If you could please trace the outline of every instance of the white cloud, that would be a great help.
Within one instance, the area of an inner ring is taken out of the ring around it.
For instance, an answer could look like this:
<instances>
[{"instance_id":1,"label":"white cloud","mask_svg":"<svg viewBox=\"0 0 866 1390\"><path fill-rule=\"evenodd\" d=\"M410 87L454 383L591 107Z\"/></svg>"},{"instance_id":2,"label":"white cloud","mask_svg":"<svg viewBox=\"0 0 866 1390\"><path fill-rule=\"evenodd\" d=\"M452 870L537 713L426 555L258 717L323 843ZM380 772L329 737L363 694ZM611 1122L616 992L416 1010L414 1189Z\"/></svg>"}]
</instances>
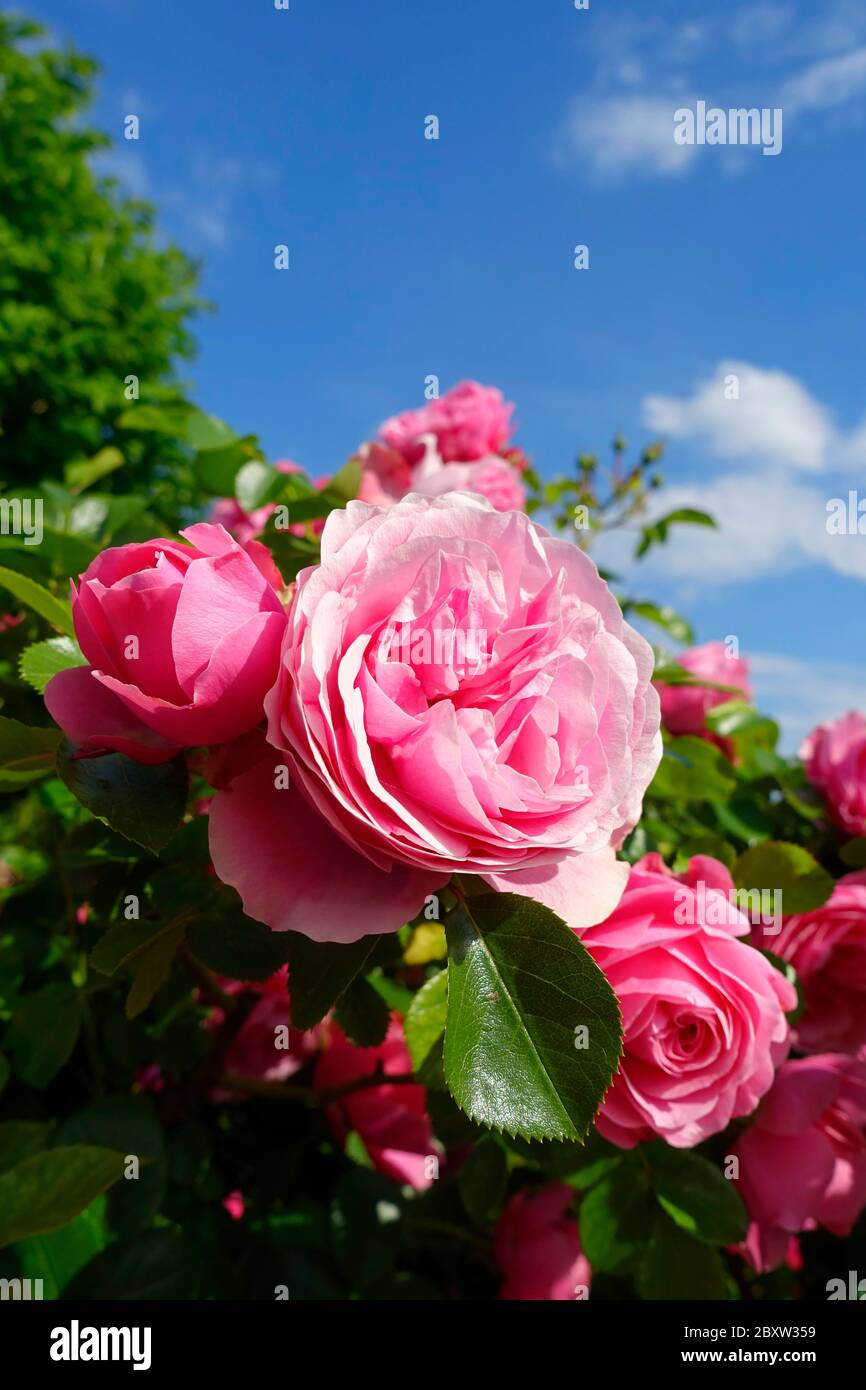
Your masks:
<instances>
[{"instance_id":1,"label":"white cloud","mask_svg":"<svg viewBox=\"0 0 866 1390\"><path fill-rule=\"evenodd\" d=\"M866 46L844 55L815 62L782 84L777 104L781 105L787 118L805 111L812 111L845 105L866 90Z\"/></svg>"},{"instance_id":2,"label":"white cloud","mask_svg":"<svg viewBox=\"0 0 866 1390\"><path fill-rule=\"evenodd\" d=\"M559 131L555 151L556 161L563 165L578 161L585 163L596 176L605 179L616 179L628 174L675 176L684 172L697 154L697 146L678 145L674 140L674 111L689 102L680 95L668 97L628 90L600 97L582 96L573 102Z\"/></svg>"},{"instance_id":3,"label":"white cloud","mask_svg":"<svg viewBox=\"0 0 866 1390\"><path fill-rule=\"evenodd\" d=\"M783 464L809 473L824 469L837 435L830 413L794 378L781 370L769 370L739 361L719 362L712 376L697 386L689 398L652 395L643 400L643 419L649 428L667 437L699 440L711 453L722 459L747 459L760 463ZM730 399L729 379L737 378L739 398Z\"/></svg>"},{"instance_id":4,"label":"white cloud","mask_svg":"<svg viewBox=\"0 0 866 1390\"><path fill-rule=\"evenodd\" d=\"M866 547L863 536L829 534L827 504L832 496L847 497L844 489L821 489L791 479L782 469L759 472L735 472L712 480L667 487L650 514L651 518L685 506L708 512L716 519L718 530L688 525L676 526L667 545L653 550L641 564L642 581L674 582L680 594L727 585L744 585L766 576L776 577L814 565L866 583ZM599 563L620 573L629 569L635 536L620 532L602 538L598 548Z\"/></svg>"},{"instance_id":5,"label":"white cloud","mask_svg":"<svg viewBox=\"0 0 866 1390\"><path fill-rule=\"evenodd\" d=\"M727 14L696 22L670 23L656 16L626 19L616 16L600 19L593 38L595 69L593 84L570 104L553 141L553 158L559 165L582 164L596 177L609 181L635 176L668 177L686 174L694 165L700 147L676 145L673 140L673 113L678 107L695 105L685 93L697 91L710 108L783 108L786 133L808 113L840 111L857 120L864 116L859 98L866 92L866 11L861 0L841 0L823 5L817 14L797 12L790 4L759 0ZM738 173L745 165L722 149L712 162L725 174Z\"/></svg>"}]
</instances>

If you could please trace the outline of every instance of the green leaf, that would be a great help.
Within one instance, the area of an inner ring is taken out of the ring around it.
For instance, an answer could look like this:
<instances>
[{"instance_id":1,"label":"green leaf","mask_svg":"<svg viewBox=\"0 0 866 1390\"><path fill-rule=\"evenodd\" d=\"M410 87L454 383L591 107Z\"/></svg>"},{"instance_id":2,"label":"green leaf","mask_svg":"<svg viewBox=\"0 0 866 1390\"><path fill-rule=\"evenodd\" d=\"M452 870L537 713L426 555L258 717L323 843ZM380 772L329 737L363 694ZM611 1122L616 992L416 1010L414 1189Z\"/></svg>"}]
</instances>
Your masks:
<instances>
[{"instance_id":1,"label":"green leaf","mask_svg":"<svg viewBox=\"0 0 866 1390\"><path fill-rule=\"evenodd\" d=\"M69 464L64 471L64 483L71 493L80 493L98 481L122 467L125 461L124 456L119 449L110 446L102 449L91 458Z\"/></svg>"},{"instance_id":2,"label":"green leaf","mask_svg":"<svg viewBox=\"0 0 866 1390\"><path fill-rule=\"evenodd\" d=\"M219 448L201 449L194 458L193 469L199 484L210 494L226 497L234 496L236 475L250 459L261 457L254 436L246 436Z\"/></svg>"},{"instance_id":3,"label":"green leaf","mask_svg":"<svg viewBox=\"0 0 866 1390\"><path fill-rule=\"evenodd\" d=\"M736 1245L745 1238L748 1224L747 1212L736 1190L715 1165L696 1153L674 1149L663 1143L649 1145L646 1152L652 1169L652 1180L659 1203L676 1224L698 1240L714 1245Z\"/></svg>"},{"instance_id":4,"label":"green leaf","mask_svg":"<svg viewBox=\"0 0 866 1390\"><path fill-rule=\"evenodd\" d=\"M692 1238L670 1219L659 1214L653 1233L645 1249L638 1271L638 1288L641 1298L647 1300L722 1300L731 1296L725 1267L717 1250Z\"/></svg>"},{"instance_id":5,"label":"green leaf","mask_svg":"<svg viewBox=\"0 0 866 1390\"><path fill-rule=\"evenodd\" d=\"M690 624L670 606L659 606L649 601L627 600L621 605L625 615L635 614L661 628L675 642L690 644L694 639L694 634Z\"/></svg>"},{"instance_id":6,"label":"green leaf","mask_svg":"<svg viewBox=\"0 0 866 1390\"><path fill-rule=\"evenodd\" d=\"M247 512L251 512L270 502L274 501L285 488L285 475L269 465L259 460L250 460L241 467L235 477L235 495L240 506Z\"/></svg>"},{"instance_id":7,"label":"green leaf","mask_svg":"<svg viewBox=\"0 0 866 1390\"><path fill-rule=\"evenodd\" d=\"M179 1230L163 1228L147 1231L130 1240L116 1242L96 1255L73 1279L64 1291L66 1299L91 1301L190 1300L198 1296L201 1280L202 1262L192 1240L187 1240Z\"/></svg>"},{"instance_id":8,"label":"green leaf","mask_svg":"<svg viewBox=\"0 0 866 1390\"><path fill-rule=\"evenodd\" d=\"M192 920L187 935L189 948L200 963L217 974L241 981L265 981L286 963L288 944L285 939L286 934L273 932L263 924L245 916L240 909L233 907L218 908ZM295 990L293 986L293 1020L295 1015Z\"/></svg>"},{"instance_id":9,"label":"green leaf","mask_svg":"<svg viewBox=\"0 0 866 1390\"><path fill-rule=\"evenodd\" d=\"M671 739L666 743L664 755L651 785L650 794L655 797L680 802L723 800L728 797L736 784L736 774L721 752L706 740L690 736Z\"/></svg>"},{"instance_id":10,"label":"green leaf","mask_svg":"<svg viewBox=\"0 0 866 1390\"><path fill-rule=\"evenodd\" d=\"M625 1162L603 1177L591 1187L581 1201L579 1216L582 1247L594 1270L611 1272L625 1269L639 1257L652 1229L655 1208L647 1176L637 1163Z\"/></svg>"},{"instance_id":11,"label":"green leaf","mask_svg":"<svg viewBox=\"0 0 866 1390\"><path fill-rule=\"evenodd\" d=\"M15 1250L22 1278L43 1279L43 1299L57 1299L70 1279L96 1254L105 1247L111 1237L105 1221L105 1196L99 1196L73 1220L56 1231L29 1237L17 1243Z\"/></svg>"},{"instance_id":12,"label":"green leaf","mask_svg":"<svg viewBox=\"0 0 866 1390\"><path fill-rule=\"evenodd\" d=\"M91 953L91 964L100 974L112 975L122 967L132 968L134 976L126 1007L127 1018L134 1018L147 1007L167 979L177 951L184 939L186 931L186 918L182 915L163 922L119 922L109 929Z\"/></svg>"},{"instance_id":13,"label":"green leaf","mask_svg":"<svg viewBox=\"0 0 866 1390\"><path fill-rule=\"evenodd\" d=\"M8 1033L8 1044L14 1055L16 1073L25 1083L38 1089L45 1088L72 1054L78 1038L81 1024L81 1005L78 993L71 985L55 982L46 985L37 992L22 999Z\"/></svg>"},{"instance_id":14,"label":"green leaf","mask_svg":"<svg viewBox=\"0 0 866 1390\"><path fill-rule=\"evenodd\" d=\"M733 877L738 888L777 890L781 892L781 910L786 915L811 911L820 906L829 898L835 885L832 876L824 870L807 850L800 846L780 841L765 841L746 850L736 861Z\"/></svg>"},{"instance_id":15,"label":"green leaf","mask_svg":"<svg viewBox=\"0 0 866 1390\"><path fill-rule=\"evenodd\" d=\"M859 836L849 841L840 848L839 857L846 866L857 869L866 867L866 836Z\"/></svg>"},{"instance_id":16,"label":"green leaf","mask_svg":"<svg viewBox=\"0 0 866 1390\"><path fill-rule=\"evenodd\" d=\"M587 1131L615 1071L621 1051L620 1015L616 998L603 974L576 937L555 913L526 897L490 892L459 904L445 921L449 950L447 1019L444 1054L445 1077L452 1095L468 1116L489 1127L532 1139L579 1139ZM589 1047L577 1048L579 1027L587 1027Z\"/></svg>"},{"instance_id":17,"label":"green leaf","mask_svg":"<svg viewBox=\"0 0 866 1390\"><path fill-rule=\"evenodd\" d=\"M113 1148L140 1160L138 1177L129 1177L112 1188L107 1197L106 1220L112 1232L125 1238L133 1235L153 1221L164 1197L166 1177L166 1160L164 1134L154 1104L149 1096L116 1094L102 1098L62 1122L54 1142L60 1145L86 1144Z\"/></svg>"},{"instance_id":18,"label":"green leaf","mask_svg":"<svg viewBox=\"0 0 866 1390\"><path fill-rule=\"evenodd\" d=\"M458 1187L462 1203L469 1217L479 1224L483 1224L496 1215L504 1199L508 1176L508 1167L506 1155L500 1143L490 1135L482 1138L475 1146L461 1168L458 1179Z\"/></svg>"},{"instance_id":19,"label":"green leaf","mask_svg":"<svg viewBox=\"0 0 866 1390\"><path fill-rule=\"evenodd\" d=\"M125 1155L111 1149L81 1145L46 1150L30 1157L0 1176L0 1247L36 1235L56 1230L79 1215L97 1197L122 1176Z\"/></svg>"},{"instance_id":20,"label":"green leaf","mask_svg":"<svg viewBox=\"0 0 866 1390\"><path fill-rule=\"evenodd\" d=\"M357 976L368 971L372 964L374 954L381 943L378 936L366 936L351 944L322 943L313 941L298 933L282 933L288 959L292 986L292 1019L294 1027L304 1030L314 1027L330 1010Z\"/></svg>"},{"instance_id":21,"label":"green leaf","mask_svg":"<svg viewBox=\"0 0 866 1390\"><path fill-rule=\"evenodd\" d=\"M232 428L216 416L203 412L196 408L189 409L185 421L184 433L186 441L196 451L223 449L236 442L237 436Z\"/></svg>"},{"instance_id":22,"label":"green leaf","mask_svg":"<svg viewBox=\"0 0 866 1390\"><path fill-rule=\"evenodd\" d=\"M361 483L362 473L362 466L359 458L355 457L348 460L346 464L330 479L326 490L327 494L335 499L338 506L344 506L347 501L355 499L358 495Z\"/></svg>"},{"instance_id":23,"label":"green leaf","mask_svg":"<svg viewBox=\"0 0 866 1390\"><path fill-rule=\"evenodd\" d=\"M0 1174L12 1168L28 1157L43 1150L49 1146L52 1129L52 1123L39 1121L10 1121L0 1124Z\"/></svg>"},{"instance_id":24,"label":"green leaf","mask_svg":"<svg viewBox=\"0 0 866 1390\"><path fill-rule=\"evenodd\" d=\"M53 772L56 753L62 737L56 728L33 728L0 715L0 790L16 790Z\"/></svg>"},{"instance_id":25,"label":"green leaf","mask_svg":"<svg viewBox=\"0 0 866 1390\"><path fill-rule=\"evenodd\" d=\"M196 413L190 405L180 400L159 405L137 404L122 412L117 422L119 428L142 432L154 432L176 437L184 435L191 414Z\"/></svg>"},{"instance_id":26,"label":"green leaf","mask_svg":"<svg viewBox=\"0 0 866 1390\"><path fill-rule=\"evenodd\" d=\"M74 636L71 608L69 602L58 598L42 586L27 576L6 567L0 566L0 586L59 630L70 636Z\"/></svg>"},{"instance_id":27,"label":"green leaf","mask_svg":"<svg viewBox=\"0 0 866 1390\"><path fill-rule=\"evenodd\" d=\"M88 664L73 637L60 636L32 644L24 650L20 658L19 669L21 677L42 694L53 676L61 671Z\"/></svg>"},{"instance_id":28,"label":"green leaf","mask_svg":"<svg viewBox=\"0 0 866 1390\"><path fill-rule=\"evenodd\" d=\"M363 1048L376 1047L384 1041L390 1020L390 1009L387 1003L372 985L357 975L341 996L335 1010L337 1022L352 1042Z\"/></svg>"},{"instance_id":29,"label":"green leaf","mask_svg":"<svg viewBox=\"0 0 866 1390\"><path fill-rule=\"evenodd\" d=\"M671 512L642 528L640 540L635 552L635 558L640 558L655 544L667 542L669 526L675 523L697 525L716 528L717 524L710 514L693 508L679 508Z\"/></svg>"},{"instance_id":30,"label":"green leaf","mask_svg":"<svg viewBox=\"0 0 866 1390\"><path fill-rule=\"evenodd\" d=\"M156 854L167 844L179 827L185 810L188 781L185 760L181 755L170 762L153 765L140 764L120 753L108 753L96 756L77 756L68 742L62 742L57 755L57 771L64 783L90 812L127 838Z\"/></svg>"},{"instance_id":31,"label":"green leaf","mask_svg":"<svg viewBox=\"0 0 866 1390\"><path fill-rule=\"evenodd\" d=\"M0 1094L4 1090L11 1073L10 1063L4 1054L0 1053Z\"/></svg>"},{"instance_id":32,"label":"green leaf","mask_svg":"<svg viewBox=\"0 0 866 1390\"><path fill-rule=\"evenodd\" d=\"M404 1027L405 1036L415 1073L419 1071L436 1043L445 1031L448 1005L448 968L436 972L417 992L405 1016Z\"/></svg>"}]
</instances>

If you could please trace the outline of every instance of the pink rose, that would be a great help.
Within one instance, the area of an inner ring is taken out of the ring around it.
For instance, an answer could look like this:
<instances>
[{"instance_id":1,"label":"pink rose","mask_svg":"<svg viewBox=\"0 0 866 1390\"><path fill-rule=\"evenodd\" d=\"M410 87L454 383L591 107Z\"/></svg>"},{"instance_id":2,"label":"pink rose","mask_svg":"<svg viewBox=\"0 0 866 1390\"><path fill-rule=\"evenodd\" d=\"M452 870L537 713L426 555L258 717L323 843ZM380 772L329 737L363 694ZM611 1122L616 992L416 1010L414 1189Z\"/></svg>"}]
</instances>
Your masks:
<instances>
[{"instance_id":1,"label":"pink rose","mask_svg":"<svg viewBox=\"0 0 866 1390\"><path fill-rule=\"evenodd\" d=\"M498 454L490 454L474 461L445 463L437 451L432 436L427 435L426 449L420 461L410 466L401 454L379 443L363 445L359 454L362 466L362 478L358 499L382 506L388 506L411 492L429 497L440 496L453 491L473 492L486 498L498 511L521 510L525 507L526 494L517 469Z\"/></svg>"},{"instance_id":2,"label":"pink rose","mask_svg":"<svg viewBox=\"0 0 866 1390\"><path fill-rule=\"evenodd\" d=\"M507 445L511 430L510 418L514 408L513 404L505 402L500 390L469 381L457 385L439 399L430 401L420 409L406 411L384 422L379 431L379 438L413 465L424 456L423 435L434 435L439 455L447 463L454 461L469 462L500 451Z\"/></svg>"},{"instance_id":3,"label":"pink rose","mask_svg":"<svg viewBox=\"0 0 866 1390\"><path fill-rule=\"evenodd\" d=\"M591 1268L581 1249L576 1220L568 1213L575 1195L573 1189L562 1183L551 1183L537 1193L524 1188L511 1197L502 1210L496 1230L495 1256L504 1280L498 1297L508 1301L566 1301L587 1298L591 1279Z\"/></svg>"},{"instance_id":4,"label":"pink rose","mask_svg":"<svg viewBox=\"0 0 866 1390\"><path fill-rule=\"evenodd\" d=\"M284 967L263 983L225 980L220 982L224 992L231 996L254 992L258 997L233 1040L223 1064L223 1072L258 1080L271 1081L285 1081L299 1071L320 1049L322 1036L319 1028L303 1032L291 1026L288 968ZM222 1102L246 1099L245 1094L225 1089L213 1089L210 1094L213 1101ZM207 1017L205 1026L212 1032L220 1028L226 1019L222 1009L215 1007Z\"/></svg>"},{"instance_id":5,"label":"pink rose","mask_svg":"<svg viewBox=\"0 0 866 1390\"><path fill-rule=\"evenodd\" d=\"M221 1201L221 1205L233 1221L238 1221L242 1220L245 1213L245 1201L243 1193L240 1189L235 1189L226 1195Z\"/></svg>"},{"instance_id":6,"label":"pink rose","mask_svg":"<svg viewBox=\"0 0 866 1390\"><path fill-rule=\"evenodd\" d=\"M411 490L427 497L441 496L452 491L473 492L486 498L497 511L522 510L525 504L525 491L516 470L499 455L491 454L473 462L460 462L444 463L434 447L428 447L423 459L412 468Z\"/></svg>"},{"instance_id":7,"label":"pink rose","mask_svg":"<svg viewBox=\"0 0 866 1390\"><path fill-rule=\"evenodd\" d=\"M778 1072L773 1087L760 1106L754 1124L740 1137L733 1151L740 1163L737 1185L752 1220L743 1252L757 1270L773 1268L787 1259L791 1235L819 1225L840 1236L848 1235L866 1204L866 1061L827 1054L785 1062Z\"/></svg>"},{"instance_id":8,"label":"pink rose","mask_svg":"<svg viewBox=\"0 0 866 1390\"><path fill-rule=\"evenodd\" d=\"M732 741L706 731L706 716L709 710L738 696L697 686L678 686L657 682L656 687L660 695L662 724L674 736L692 735L704 738L712 742L730 758L733 752ZM748 665L744 659L729 657L724 641L716 641L684 651L676 659L676 664L700 679L719 684L735 687L745 700L750 701L753 695L748 680Z\"/></svg>"},{"instance_id":9,"label":"pink rose","mask_svg":"<svg viewBox=\"0 0 866 1390\"><path fill-rule=\"evenodd\" d=\"M359 1135L376 1170L400 1183L407 1184L420 1191L431 1186L438 1158L433 1142L431 1122L426 1112L426 1093L424 1087L410 1083L388 1083L387 1078L411 1075L413 1069L399 1016L393 1013L384 1043L372 1048L362 1048L352 1044L336 1023L330 1024L328 1041L318 1060L314 1080L317 1089L332 1090L380 1073L385 1078L382 1083L351 1090L326 1107L327 1117L337 1142L343 1146L349 1133L353 1131Z\"/></svg>"},{"instance_id":10,"label":"pink rose","mask_svg":"<svg viewBox=\"0 0 866 1390\"><path fill-rule=\"evenodd\" d=\"M274 678L286 619L279 597L255 561L220 527L201 522L181 532L191 544L161 539L104 550L72 587L73 619L79 644L90 665L64 671L51 678L44 695L48 710L73 743L95 750L115 749L143 762L156 763L173 757L180 748L224 742L245 733L261 720L263 698Z\"/></svg>"},{"instance_id":11,"label":"pink rose","mask_svg":"<svg viewBox=\"0 0 866 1390\"><path fill-rule=\"evenodd\" d=\"M374 442L362 445L359 451L362 473L358 499L377 506L386 507L399 500L412 490L412 470L401 454L380 443Z\"/></svg>"},{"instance_id":12,"label":"pink rose","mask_svg":"<svg viewBox=\"0 0 866 1390\"><path fill-rule=\"evenodd\" d=\"M803 989L806 1008L796 1024L796 1044L803 1051L855 1053L866 1044L866 870L860 870L844 876L838 881L829 900L811 912L784 917L779 935L768 934L757 927L755 941L794 966Z\"/></svg>"},{"instance_id":13,"label":"pink rose","mask_svg":"<svg viewBox=\"0 0 866 1390\"><path fill-rule=\"evenodd\" d=\"M773 1081L774 1066L787 1051L788 1029L785 1014L796 1006L796 991L761 953L737 938L749 936L750 924L728 896L734 885L725 867L712 859L696 855L685 874L671 875L657 855L648 855L632 869L626 891L612 917L583 934L583 942L616 991L623 1017L624 1057L597 1119L598 1130L610 1141L626 1149L658 1135L674 1147L692 1147L725 1128L731 1119L750 1114Z\"/></svg>"},{"instance_id":14,"label":"pink rose","mask_svg":"<svg viewBox=\"0 0 866 1390\"><path fill-rule=\"evenodd\" d=\"M616 903L627 873L612 852L639 816L642 797L658 763L657 700L650 684L652 657L648 646L628 625L592 562L572 544L552 538L520 512L498 513L480 498L454 494L438 499L408 498L385 510L354 501L328 518L322 540L322 564L299 573L277 681L266 700L271 750L215 797L210 817L211 854L219 878L238 889L248 914L275 927L342 942L400 928L457 870L478 873L494 888L526 893L548 904L576 928L602 919ZM290 771L289 786L276 789L280 764Z\"/></svg>"},{"instance_id":15,"label":"pink rose","mask_svg":"<svg viewBox=\"0 0 866 1390\"><path fill-rule=\"evenodd\" d=\"M825 798L831 818L839 828L851 835L858 836L866 834L866 715L851 711L828 724L820 725L809 735L800 748L800 755L810 782Z\"/></svg>"}]
</instances>

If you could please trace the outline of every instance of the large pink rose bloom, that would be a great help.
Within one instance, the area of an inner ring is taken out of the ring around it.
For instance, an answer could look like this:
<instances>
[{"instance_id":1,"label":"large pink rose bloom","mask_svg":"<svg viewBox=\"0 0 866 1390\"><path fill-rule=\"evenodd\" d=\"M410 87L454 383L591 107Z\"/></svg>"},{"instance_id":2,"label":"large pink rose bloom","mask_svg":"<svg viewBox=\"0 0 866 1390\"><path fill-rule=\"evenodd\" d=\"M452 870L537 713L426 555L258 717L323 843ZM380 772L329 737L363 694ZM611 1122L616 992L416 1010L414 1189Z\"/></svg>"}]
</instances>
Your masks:
<instances>
[{"instance_id":1,"label":"large pink rose bloom","mask_svg":"<svg viewBox=\"0 0 866 1390\"><path fill-rule=\"evenodd\" d=\"M800 749L800 755L810 782L823 794L832 820L847 834L858 836L866 834L866 715L851 711L831 723L818 726L806 739Z\"/></svg>"},{"instance_id":2,"label":"large pink rose bloom","mask_svg":"<svg viewBox=\"0 0 866 1390\"><path fill-rule=\"evenodd\" d=\"M757 1269L770 1269L785 1261L791 1235L819 1225L842 1237L848 1235L866 1204L866 1063L861 1059L828 1054L789 1061L781 1067L771 1090L760 1106L754 1123L739 1139L733 1151L740 1161L737 1185L752 1220L743 1253Z\"/></svg>"},{"instance_id":3,"label":"large pink rose bloom","mask_svg":"<svg viewBox=\"0 0 866 1390\"><path fill-rule=\"evenodd\" d=\"M535 1193L523 1188L506 1203L499 1218L495 1240L496 1259L503 1277L499 1298L508 1301L566 1301L587 1298L592 1273L589 1262L582 1253L576 1221L568 1212L575 1195L573 1189L562 1183L552 1183Z\"/></svg>"},{"instance_id":4,"label":"large pink rose bloom","mask_svg":"<svg viewBox=\"0 0 866 1390\"><path fill-rule=\"evenodd\" d=\"M76 636L89 665L56 674L44 691L47 709L73 742L92 749L112 749L151 764L171 758L182 747L220 743L242 735L262 719L262 700L274 678L286 617L277 593L254 559L219 526L201 523L180 533L191 543L160 539L108 549L97 556L72 590L72 610Z\"/></svg>"},{"instance_id":5,"label":"large pink rose bloom","mask_svg":"<svg viewBox=\"0 0 866 1390\"><path fill-rule=\"evenodd\" d=\"M612 851L639 816L642 797L659 761L658 713L649 647L628 625L592 562L574 546L552 538L520 512L498 513L478 497L453 494L432 501L413 496L385 510L356 502L327 518L320 565L300 572L276 683L267 698L268 738L274 750L216 795L210 817L211 851L218 877L238 888L248 914L273 926L340 941L398 928L458 870L481 874L491 887L528 894L548 904L576 928L602 919L618 900L627 872ZM290 788L275 790L275 764L289 767Z\"/></svg>"},{"instance_id":6,"label":"large pink rose bloom","mask_svg":"<svg viewBox=\"0 0 866 1390\"><path fill-rule=\"evenodd\" d=\"M393 1013L384 1043L372 1048L361 1048L352 1043L335 1023L330 1025L328 1041L317 1063L314 1080L316 1088L330 1090L382 1073L383 1083L349 1091L325 1108L335 1139L343 1146L350 1131L358 1133L376 1170L400 1183L408 1184L417 1190L426 1190L433 1181L438 1156L433 1141L431 1122L426 1112L426 1093L424 1087L410 1083L389 1083L387 1078L412 1074L412 1065L399 1016Z\"/></svg>"},{"instance_id":7,"label":"large pink rose bloom","mask_svg":"<svg viewBox=\"0 0 866 1390\"><path fill-rule=\"evenodd\" d=\"M736 693L717 691L698 686L679 686L656 682L661 701L661 714L663 726L674 736L690 735L706 738L731 757L732 747L731 742L707 731L706 716L710 709L737 697ZM729 657L724 641L716 641L690 649L677 656L676 663L691 674L703 680L732 687L746 700L753 699L748 677L748 665L744 659Z\"/></svg>"},{"instance_id":8,"label":"large pink rose bloom","mask_svg":"<svg viewBox=\"0 0 866 1390\"><path fill-rule=\"evenodd\" d=\"M866 869L844 876L838 881L829 900L813 911L783 918L781 933L775 935L756 927L755 942L792 964L803 987L806 1008L796 1024L796 1044L803 1051L855 1053L866 1044Z\"/></svg>"},{"instance_id":9,"label":"large pink rose bloom","mask_svg":"<svg viewBox=\"0 0 866 1390\"><path fill-rule=\"evenodd\" d=\"M484 386L472 381L464 381L420 409L406 411L384 422L379 431L380 440L401 455L411 465L423 459L425 449L424 436L433 435L440 458L447 464L453 461L470 462L501 451L509 441L514 405L506 402L498 389Z\"/></svg>"},{"instance_id":10,"label":"large pink rose bloom","mask_svg":"<svg viewBox=\"0 0 866 1390\"><path fill-rule=\"evenodd\" d=\"M738 938L749 936L750 924L727 896L734 886L725 866L710 858L696 855L685 874L673 876L657 855L648 855L632 869L625 894L611 917L583 934L583 942L616 991L623 1017L624 1057L596 1121L602 1136L626 1149L658 1135L675 1148L692 1147L725 1128L731 1119L750 1114L772 1083L774 1068L788 1049L788 1026L784 1015L796 1006L796 991L761 953Z\"/></svg>"}]
</instances>

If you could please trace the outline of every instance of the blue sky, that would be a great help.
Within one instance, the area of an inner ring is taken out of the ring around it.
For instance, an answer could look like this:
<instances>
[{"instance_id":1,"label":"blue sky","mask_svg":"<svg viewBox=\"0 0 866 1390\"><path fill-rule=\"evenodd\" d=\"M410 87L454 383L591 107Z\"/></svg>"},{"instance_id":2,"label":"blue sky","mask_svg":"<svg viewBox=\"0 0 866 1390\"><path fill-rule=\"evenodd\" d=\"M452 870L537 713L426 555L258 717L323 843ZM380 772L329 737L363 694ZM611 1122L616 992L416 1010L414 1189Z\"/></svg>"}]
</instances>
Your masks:
<instances>
[{"instance_id":1,"label":"blue sky","mask_svg":"<svg viewBox=\"0 0 866 1390\"><path fill-rule=\"evenodd\" d=\"M636 447L660 433L667 437L670 500L715 510L721 532L686 532L633 578L633 589L679 607L695 624L699 641L734 634L753 666L760 703L783 718L789 746L817 719L866 702L866 536L828 536L825 502L854 488L866 499L866 254L863 152L866 129L866 9L861 0L752 0L720 6L707 0L595 0L578 12L572 0L292 0L287 12L259 0L35 0L27 10L101 60L104 70L94 117L117 141L110 168L159 207L161 227L204 262L203 288L219 310L199 323L201 350L189 373L196 400L241 430L258 432L272 457L294 457L314 475L332 471L385 416L422 400L424 378L435 373L445 387L466 376L497 385L517 404L518 439L547 477L568 468L577 451L603 451L618 431ZM755 146L677 146L672 113L701 99L716 107L782 108L784 144L774 158ZM123 117L140 116L140 140L123 141ZM272 268L277 243L290 246L290 271ZM589 245L590 269L574 270L573 247ZM627 551L616 542L602 558L626 569ZM424 121L439 117L439 141L424 139ZM725 377L739 380L739 399L725 399Z\"/></svg>"}]
</instances>

